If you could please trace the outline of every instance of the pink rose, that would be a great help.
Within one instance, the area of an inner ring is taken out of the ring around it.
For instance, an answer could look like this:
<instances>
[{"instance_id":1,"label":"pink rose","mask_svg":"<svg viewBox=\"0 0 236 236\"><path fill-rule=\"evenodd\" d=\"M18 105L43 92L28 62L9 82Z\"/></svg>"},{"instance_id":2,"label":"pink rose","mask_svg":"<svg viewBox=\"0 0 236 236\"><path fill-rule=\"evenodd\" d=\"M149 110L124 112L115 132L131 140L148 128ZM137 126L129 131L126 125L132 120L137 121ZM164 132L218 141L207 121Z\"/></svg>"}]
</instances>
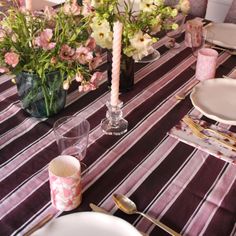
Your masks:
<instances>
[{"instance_id":1,"label":"pink rose","mask_svg":"<svg viewBox=\"0 0 236 236\"><path fill-rule=\"evenodd\" d=\"M84 47L82 46L76 49L76 53L74 59L78 60L80 64L84 64L83 65L89 62L93 59L93 55L89 48L88 47Z\"/></svg>"},{"instance_id":2,"label":"pink rose","mask_svg":"<svg viewBox=\"0 0 236 236\"><path fill-rule=\"evenodd\" d=\"M5 59L6 64L11 65L13 68L16 67L19 62L19 55L13 52L7 52L4 57Z\"/></svg>"}]
</instances>

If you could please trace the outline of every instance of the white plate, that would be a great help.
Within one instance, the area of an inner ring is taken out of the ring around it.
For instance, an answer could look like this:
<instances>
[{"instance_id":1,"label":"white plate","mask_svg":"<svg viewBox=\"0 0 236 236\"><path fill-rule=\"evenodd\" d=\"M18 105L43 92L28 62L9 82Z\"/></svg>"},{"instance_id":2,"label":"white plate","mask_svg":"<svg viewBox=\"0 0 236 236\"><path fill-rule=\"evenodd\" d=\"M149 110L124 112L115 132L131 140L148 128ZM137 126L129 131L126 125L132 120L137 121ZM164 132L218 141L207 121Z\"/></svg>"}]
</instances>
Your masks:
<instances>
[{"instance_id":1,"label":"white plate","mask_svg":"<svg viewBox=\"0 0 236 236\"><path fill-rule=\"evenodd\" d=\"M47 236L45 235L56 236L99 236L142 236L132 225L125 221L120 218L113 216L100 213L90 212L82 212L80 213L76 213L60 217L52 221L47 225L33 234L33 236Z\"/></svg>"},{"instance_id":2,"label":"white plate","mask_svg":"<svg viewBox=\"0 0 236 236\"><path fill-rule=\"evenodd\" d=\"M214 23L205 28L208 30L213 33L208 35L206 40L216 45L223 47L232 49L236 49L236 36L235 38L236 32L236 24L228 23ZM213 38L213 39L211 38L212 36Z\"/></svg>"},{"instance_id":3,"label":"white plate","mask_svg":"<svg viewBox=\"0 0 236 236\"><path fill-rule=\"evenodd\" d=\"M203 114L208 117L212 119L223 123L232 125L236 125L236 80L232 79L219 78L217 79L213 79L204 81L199 83L193 90L190 96L193 105L197 109Z\"/></svg>"}]
</instances>

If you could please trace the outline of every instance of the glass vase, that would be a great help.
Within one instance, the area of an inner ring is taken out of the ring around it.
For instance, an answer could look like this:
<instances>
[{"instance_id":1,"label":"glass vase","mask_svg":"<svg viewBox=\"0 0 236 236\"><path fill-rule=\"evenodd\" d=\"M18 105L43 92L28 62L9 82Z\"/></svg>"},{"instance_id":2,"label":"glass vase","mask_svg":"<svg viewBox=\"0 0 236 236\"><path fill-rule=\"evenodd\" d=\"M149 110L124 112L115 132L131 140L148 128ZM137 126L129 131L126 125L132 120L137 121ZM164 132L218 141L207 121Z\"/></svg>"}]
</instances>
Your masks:
<instances>
[{"instance_id":1,"label":"glass vase","mask_svg":"<svg viewBox=\"0 0 236 236\"><path fill-rule=\"evenodd\" d=\"M120 81L119 90L122 94L123 93L130 91L133 88L134 84L134 59L131 57L129 57L124 54L123 53L121 57L120 72ZM112 54L109 50L107 53L107 62L108 68L107 66L108 78L108 84L109 88L111 86L112 72Z\"/></svg>"},{"instance_id":2,"label":"glass vase","mask_svg":"<svg viewBox=\"0 0 236 236\"><path fill-rule=\"evenodd\" d=\"M66 92L63 88L63 79L59 71L51 72L46 74L44 79L40 78L37 74L35 74L24 72L19 73L16 77L16 82L19 96L23 109L28 113L34 117L38 117L40 118L53 116L54 115L64 108L66 100Z\"/></svg>"}]
</instances>

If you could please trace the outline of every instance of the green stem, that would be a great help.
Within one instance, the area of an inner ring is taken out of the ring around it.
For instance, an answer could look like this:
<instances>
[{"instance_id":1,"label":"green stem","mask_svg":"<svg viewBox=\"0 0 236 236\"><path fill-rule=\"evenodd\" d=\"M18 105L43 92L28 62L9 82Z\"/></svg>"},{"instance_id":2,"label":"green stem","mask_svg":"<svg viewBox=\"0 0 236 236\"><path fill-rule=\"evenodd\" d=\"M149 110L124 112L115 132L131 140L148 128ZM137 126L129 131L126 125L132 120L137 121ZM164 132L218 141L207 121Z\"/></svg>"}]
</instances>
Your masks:
<instances>
[{"instance_id":1,"label":"green stem","mask_svg":"<svg viewBox=\"0 0 236 236\"><path fill-rule=\"evenodd\" d=\"M51 115L50 114L49 109L48 99L47 96L47 92L45 86L46 85L42 85L42 89L44 97L46 112L47 116Z\"/></svg>"}]
</instances>

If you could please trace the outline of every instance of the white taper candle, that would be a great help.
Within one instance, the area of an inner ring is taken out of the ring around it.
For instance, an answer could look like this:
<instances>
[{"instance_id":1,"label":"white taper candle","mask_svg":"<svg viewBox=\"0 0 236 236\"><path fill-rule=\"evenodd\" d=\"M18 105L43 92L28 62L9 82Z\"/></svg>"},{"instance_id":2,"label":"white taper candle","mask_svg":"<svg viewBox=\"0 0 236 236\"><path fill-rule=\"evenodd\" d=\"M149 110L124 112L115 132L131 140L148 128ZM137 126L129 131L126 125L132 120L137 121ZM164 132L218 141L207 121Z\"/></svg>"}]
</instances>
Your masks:
<instances>
[{"instance_id":1,"label":"white taper candle","mask_svg":"<svg viewBox=\"0 0 236 236\"><path fill-rule=\"evenodd\" d=\"M114 23L113 32L113 45L112 49L113 53L112 62L112 71L111 98L111 106L117 106L119 101L119 92L120 72L120 63L121 57L122 37L122 30L123 26L121 22L116 22Z\"/></svg>"},{"instance_id":2,"label":"white taper candle","mask_svg":"<svg viewBox=\"0 0 236 236\"><path fill-rule=\"evenodd\" d=\"M32 0L25 0L25 6L27 10L31 11L32 9Z\"/></svg>"}]
</instances>

